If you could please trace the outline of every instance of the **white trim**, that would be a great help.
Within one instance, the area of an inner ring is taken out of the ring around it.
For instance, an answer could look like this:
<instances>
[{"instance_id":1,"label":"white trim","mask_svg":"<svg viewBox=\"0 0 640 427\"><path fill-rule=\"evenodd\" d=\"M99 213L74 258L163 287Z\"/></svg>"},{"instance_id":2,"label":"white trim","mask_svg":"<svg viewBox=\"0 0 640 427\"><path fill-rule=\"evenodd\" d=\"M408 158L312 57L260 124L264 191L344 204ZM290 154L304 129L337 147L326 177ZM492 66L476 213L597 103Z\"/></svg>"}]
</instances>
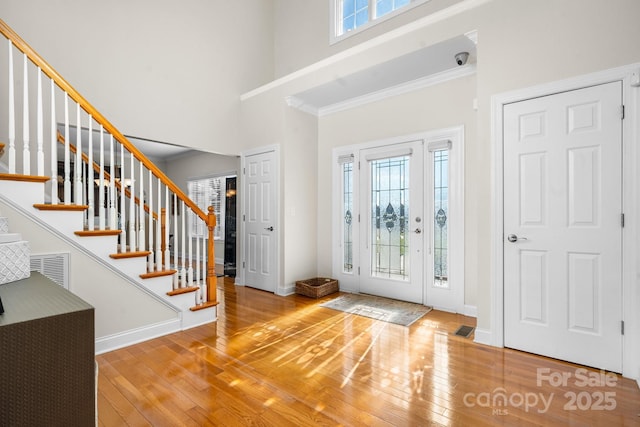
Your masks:
<instances>
[{"instance_id":1,"label":"white trim","mask_svg":"<svg viewBox=\"0 0 640 427\"><path fill-rule=\"evenodd\" d=\"M481 337L484 341L480 341L476 330L476 341L499 347L504 347L504 327L503 226L504 221L503 214L504 203L503 184L503 108L505 104L606 83L614 81L623 81L623 101L626 111L623 123L623 211L628 219L623 230L623 311L622 316L625 323L625 334L623 338L623 375L633 378L640 378L640 343L638 338L640 329L640 315L638 309L638 303L640 299L637 288L638 279L636 262L638 251L635 240L640 214L638 207L637 182L639 178L637 145L640 125L637 116L640 111L640 102L637 89L633 88L630 83L632 74L640 69L640 63L629 65L496 95L492 96L492 119L491 133L493 166L491 170L491 179L493 186L491 245L492 262L491 277L491 329Z\"/></svg>"},{"instance_id":2,"label":"white trim","mask_svg":"<svg viewBox=\"0 0 640 427\"><path fill-rule=\"evenodd\" d=\"M463 313L465 316L477 318L477 306L467 305L465 303L464 307L464 311Z\"/></svg>"},{"instance_id":3,"label":"white trim","mask_svg":"<svg viewBox=\"0 0 640 427\"><path fill-rule=\"evenodd\" d=\"M274 152L274 186L275 216L274 223L277 224L277 231L274 235L276 248L275 254L276 260L275 284L274 293L281 296L286 295L286 289L281 289L280 284L282 281L282 256L281 243L284 226L281 220L281 197L280 166L281 162L280 157L280 145L274 144L246 150L241 153L241 170L238 176L241 180L242 190L238 209L240 216L236 222L237 235L240 236L238 240L242 246L242 257L235 270L241 273L236 276L235 285L245 286L246 276L246 251L247 249L245 244L246 232L244 219L246 214L246 196L247 192L245 188L246 182L245 178L246 158L250 156Z\"/></svg>"},{"instance_id":4,"label":"white trim","mask_svg":"<svg viewBox=\"0 0 640 427\"><path fill-rule=\"evenodd\" d=\"M394 86L376 91L340 102L321 107L306 104L299 98L295 96L287 96L285 99L288 106L313 115L318 117L322 117L368 104L386 99L392 97L412 92L452 80L475 74L477 69L476 65L470 63L464 66L454 68Z\"/></svg>"},{"instance_id":5,"label":"white trim","mask_svg":"<svg viewBox=\"0 0 640 427\"><path fill-rule=\"evenodd\" d=\"M312 64L241 95L239 100L244 101L302 77L309 75L324 68L351 57L425 27L427 27L451 18L457 15L487 4L494 0L465 0L450 7L441 10L416 20L408 24L371 39Z\"/></svg>"},{"instance_id":6,"label":"white trim","mask_svg":"<svg viewBox=\"0 0 640 427\"><path fill-rule=\"evenodd\" d=\"M127 331L98 338L95 341L95 354L97 355L135 344L172 333L176 332L181 330L181 318L175 318L167 321L133 329Z\"/></svg>"},{"instance_id":7,"label":"white trim","mask_svg":"<svg viewBox=\"0 0 640 427\"><path fill-rule=\"evenodd\" d=\"M474 342L479 344L488 345L492 345L493 338L490 330L481 329L476 327L474 335Z\"/></svg>"}]
</instances>

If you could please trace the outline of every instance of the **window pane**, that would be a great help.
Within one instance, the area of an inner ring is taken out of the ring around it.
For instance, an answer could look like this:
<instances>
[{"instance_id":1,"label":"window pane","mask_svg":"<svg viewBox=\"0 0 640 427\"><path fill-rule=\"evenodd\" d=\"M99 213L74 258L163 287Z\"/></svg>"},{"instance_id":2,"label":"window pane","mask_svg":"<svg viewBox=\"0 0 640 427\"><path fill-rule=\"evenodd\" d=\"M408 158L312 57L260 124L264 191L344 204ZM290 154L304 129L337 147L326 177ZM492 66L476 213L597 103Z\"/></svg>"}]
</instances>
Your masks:
<instances>
[{"instance_id":1,"label":"window pane","mask_svg":"<svg viewBox=\"0 0 640 427\"><path fill-rule=\"evenodd\" d=\"M355 22L355 15L351 15L351 16L344 19L343 22L343 33L344 33L355 28L354 26Z\"/></svg>"},{"instance_id":2,"label":"window pane","mask_svg":"<svg viewBox=\"0 0 640 427\"><path fill-rule=\"evenodd\" d=\"M355 0L344 0L343 3L343 15L342 13L343 18L346 18L352 15L354 15L355 11Z\"/></svg>"},{"instance_id":3,"label":"window pane","mask_svg":"<svg viewBox=\"0 0 640 427\"><path fill-rule=\"evenodd\" d=\"M215 216L217 221L214 230L214 239L224 239L224 218L223 216L224 196L223 183L226 177L215 177L189 181L188 183L189 193L189 197L206 213L209 206L213 206ZM203 221L197 219L195 214L190 210L191 231L195 237L208 237L208 231L206 226Z\"/></svg>"},{"instance_id":4,"label":"window pane","mask_svg":"<svg viewBox=\"0 0 640 427\"><path fill-rule=\"evenodd\" d=\"M343 272L352 272L353 268L353 233L352 229L353 219L353 163L345 163L343 166L343 205L342 209L343 215Z\"/></svg>"},{"instance_id":5,"label":"window pane","mask_svg":"<svg viewBox=\"0 0 640 427\"><path fill-rule=\"evenodd\" d=\"M359 10L368 8L368 0L356 0L356 8L359 12Z\"/></svg>"},{"instance_id":6,"label":"window pane","mask_svg":"<svg viewBox=\"0 0 640 427\"><path fill-rule=\"evenodd\" d=\"M434 152L434 243L434 286L441 288L449 288L448 279L448 150Z\"/></svg>"},{"instance_id":7,"label":"window pane","mask_svg":"<svg viewBox=\"0 0 640 427\"><path fill-rule=\"evenodd\" d=\"M383 16L393 10L393 4L392 0L378 0L376 3L376 18Z\"/></svg>"},{"instance_id":8,"label":"window pane","mask_svg":"<svg viewBox=\"0 0 640 427\"><path fill-rule=\"evenodd\" d=\"M368 9L363 9L365 10L358 11L356 14L356 28L368 22Z\"/></svg>"},{"instance_id":9,"label":"window pane","mask_svg":"<svg viewBox=\"0 0 640 427\"><path fill-rule=\"evenodd\" d=\"M371 275L377 277L384 277L405 280L409 280L409 257L404 255L408 253L408 243L406 226L409 215L409 156L403 156L372 161L370 164L371 180L371 239L373 247L371 253Z\"/></svg>"}]
</instances>

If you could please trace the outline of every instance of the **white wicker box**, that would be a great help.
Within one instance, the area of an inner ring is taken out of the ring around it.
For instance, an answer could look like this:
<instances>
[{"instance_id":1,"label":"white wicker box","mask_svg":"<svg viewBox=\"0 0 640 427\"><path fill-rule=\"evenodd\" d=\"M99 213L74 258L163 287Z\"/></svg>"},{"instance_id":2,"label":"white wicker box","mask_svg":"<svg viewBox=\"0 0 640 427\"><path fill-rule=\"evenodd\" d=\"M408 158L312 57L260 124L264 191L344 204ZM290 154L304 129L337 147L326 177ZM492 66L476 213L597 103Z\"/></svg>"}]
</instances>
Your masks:
<instances>
[{"instance_id":1,"label":"white wicker box","mask_svg":"<svg viewBox=\"0 0 640 427\"><path fill-rule=\"evenodd\" d=\"M0 284L5 284L30 277L30 249L27 241L18 241L15 242L0 244Z\"/></svg>"}]
</instances>

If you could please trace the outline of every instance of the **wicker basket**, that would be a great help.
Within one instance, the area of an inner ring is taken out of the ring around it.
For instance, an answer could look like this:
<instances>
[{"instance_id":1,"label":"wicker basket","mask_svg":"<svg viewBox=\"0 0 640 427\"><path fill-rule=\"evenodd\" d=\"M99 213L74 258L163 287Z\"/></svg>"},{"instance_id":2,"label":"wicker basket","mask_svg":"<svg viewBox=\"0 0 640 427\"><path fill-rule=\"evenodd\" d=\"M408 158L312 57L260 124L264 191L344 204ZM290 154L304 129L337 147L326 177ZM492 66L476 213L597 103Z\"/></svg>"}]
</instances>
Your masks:
<instances>
[{"instance_id":1,"label":"wicker basket","mask_svg":"<svg viewBox=\"0 0 640 427\"><path fill-rule=\"evenodd\" d=\"M314 278L300 281L296 281L296 288L295 286L296 293L302 295L314 298L319 298L338 291L338 280L323 277Z\"/></svg>"}]
</instances>

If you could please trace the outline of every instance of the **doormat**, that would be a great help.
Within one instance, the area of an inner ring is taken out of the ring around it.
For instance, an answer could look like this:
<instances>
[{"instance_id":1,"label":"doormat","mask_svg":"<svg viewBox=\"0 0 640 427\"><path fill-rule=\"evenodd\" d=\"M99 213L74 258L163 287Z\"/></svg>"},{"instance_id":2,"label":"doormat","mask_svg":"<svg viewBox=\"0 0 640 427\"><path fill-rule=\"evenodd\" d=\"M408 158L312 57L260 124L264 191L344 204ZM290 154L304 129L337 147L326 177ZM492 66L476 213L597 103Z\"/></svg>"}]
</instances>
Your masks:
<instances>
[{"instance_id":1,"label":"doormat","mask_svg":"<svg viewBox=\"0 0 640 427\"><path fill-rule=\"evenodd\" d=\"M320 306L336 310L358 315L405 326L409 326L433 309L432 307L391 299L362 294L347 294L320 304Z\"/></svg>"},{"instance_id":2,"label":"doormat","mask_svg":"<svg viewBox=\"0 0 640 427\"><path fill-rule=\"evenodd\" d=\"M469 338L475 329L475 328L470 326L462 325L454 332L454 335L459 336L466 338Z\"/></svg>"}]
</instances>

